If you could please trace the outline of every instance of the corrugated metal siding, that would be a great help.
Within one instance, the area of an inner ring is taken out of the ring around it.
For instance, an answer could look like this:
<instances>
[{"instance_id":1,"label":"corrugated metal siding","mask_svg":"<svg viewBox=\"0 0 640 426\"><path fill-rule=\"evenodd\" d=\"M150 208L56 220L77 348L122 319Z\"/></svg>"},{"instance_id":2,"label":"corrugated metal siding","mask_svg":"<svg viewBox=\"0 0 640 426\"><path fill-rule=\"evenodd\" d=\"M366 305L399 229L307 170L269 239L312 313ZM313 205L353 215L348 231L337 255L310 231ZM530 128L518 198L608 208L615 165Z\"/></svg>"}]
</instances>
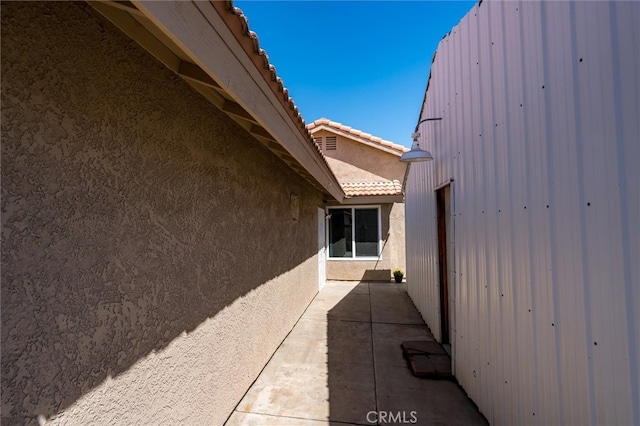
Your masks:
<instances>
[{"instance_id":1,"label":"corrugated metal siding","mask_svg":"<svg viewBox=\"0 0 640 426\"><path fill-rule=\"evenodd\" d=\"M640 2L485 2L474 8L438 47L421 118L443 117L442 121L421 123L421 145L435 156L434 162L412 164L406 188L407 262L410 295L438 339L440 335L436 211L434 187L453 177L455 245L454 284L454 360L456 377L492 424L640 424L640 172Z\"/></svg>"}]
</instances>

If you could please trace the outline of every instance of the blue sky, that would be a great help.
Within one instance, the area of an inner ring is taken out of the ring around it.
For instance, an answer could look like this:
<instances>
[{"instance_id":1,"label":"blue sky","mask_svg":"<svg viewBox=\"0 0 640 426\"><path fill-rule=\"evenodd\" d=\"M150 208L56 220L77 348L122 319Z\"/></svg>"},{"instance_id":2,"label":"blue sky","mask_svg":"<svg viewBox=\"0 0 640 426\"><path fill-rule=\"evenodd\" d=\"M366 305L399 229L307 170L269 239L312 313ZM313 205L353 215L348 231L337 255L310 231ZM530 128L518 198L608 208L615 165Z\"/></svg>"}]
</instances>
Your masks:
<instances>
[{"instance_id":1,"label":"blue sky","mask_svg":"<svg viewBox=\"0 0 640 426\"><path fill-rule=\"evenodd\" d=\"M322 117L327 118L405 146L411 146L411 135L417 122L433 55L442 37L450 31L474 5L474 1L278 1L255 0L251 1L234 1L234 5L240 8L248 19L250 29L257 33L261 46L266 52L307 123Z\"/></svg>"}]
</instances>

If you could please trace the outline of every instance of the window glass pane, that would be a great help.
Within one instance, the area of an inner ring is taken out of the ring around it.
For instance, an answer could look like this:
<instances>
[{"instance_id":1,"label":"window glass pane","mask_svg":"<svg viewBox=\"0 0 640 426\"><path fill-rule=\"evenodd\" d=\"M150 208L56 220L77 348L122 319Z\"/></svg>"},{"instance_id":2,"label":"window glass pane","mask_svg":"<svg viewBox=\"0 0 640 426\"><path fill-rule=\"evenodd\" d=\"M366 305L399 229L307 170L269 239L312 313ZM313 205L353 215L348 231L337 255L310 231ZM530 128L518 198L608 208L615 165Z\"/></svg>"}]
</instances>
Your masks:
<instances>
[{"instance_id":1,"label":"window glass pane","mask_svg":"<svg viewBox=\"0 0 640 426\"><path fill-rule=\"evenodd\" d=\"M330 209L328 213L332 216L329 219L329 257L352 257L352 209Z\"/></svg>"},{"instance_id":2,"label":"window glass pane","mask_svg":"<svg viewBox=\"0 0 640 426\"><path fill-rule=\"evenodd\" d=\"M379 233L378 230L378 209L355 209L355 233L356 257L361 257L365 256L374 257L378 256Z\"/></svg>"}]
</instances>

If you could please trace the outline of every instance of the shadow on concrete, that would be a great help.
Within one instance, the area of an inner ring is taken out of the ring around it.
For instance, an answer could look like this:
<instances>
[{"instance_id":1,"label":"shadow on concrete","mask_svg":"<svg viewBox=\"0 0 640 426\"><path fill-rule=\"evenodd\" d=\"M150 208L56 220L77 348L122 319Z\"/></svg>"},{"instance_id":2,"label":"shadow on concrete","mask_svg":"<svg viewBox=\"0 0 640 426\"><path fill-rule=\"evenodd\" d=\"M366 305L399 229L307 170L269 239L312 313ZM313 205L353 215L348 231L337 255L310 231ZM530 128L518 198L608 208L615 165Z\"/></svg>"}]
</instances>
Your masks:
<instances>
[{"instance_id":1,"label":"shadow on concrete","mask_svg":"<svg viewBox=\"0 0 640 426\"><path fill-rule=\"evenodd\" d=\"M391 278L392 274L390 269L369 269L365 271L361 279L362 282L388 282Z\"/></svg>"},{"instance_id":2,"label":"shadow on concrete","mask_svg":"<svg viewBox=\"0 0 640 426\"><path fill-rule=\"evenodd\" d=\"M316 297L227 421L226 426L257 425L291 425L300 426L335 425L386 425L397 424L440 425L487 425L486 421L459 386L454 381L418 379L412 375L402 354L401 343L406 340L425 340L433 337L406 293L406 284L380 283L329 282Z\"/></svg>"},{"instance_id":3,"label":"shadow on concrete","mask_svg":"<svg viewBox=\"0 0 640 426\"><path fill-rule=\"evenodd\" d=\"M401 343L406 340L431 340L433 336L414 306L406 291L406 284L384 283L360 283L342 298L327 314L327 345L329 404L329 417L331 421L362 425L378 424L383 425L409 424L428 425L486 425L486 421L466 394L454 381L421 379L412 375L402 354Z\"/></svg>"}]
</instances>

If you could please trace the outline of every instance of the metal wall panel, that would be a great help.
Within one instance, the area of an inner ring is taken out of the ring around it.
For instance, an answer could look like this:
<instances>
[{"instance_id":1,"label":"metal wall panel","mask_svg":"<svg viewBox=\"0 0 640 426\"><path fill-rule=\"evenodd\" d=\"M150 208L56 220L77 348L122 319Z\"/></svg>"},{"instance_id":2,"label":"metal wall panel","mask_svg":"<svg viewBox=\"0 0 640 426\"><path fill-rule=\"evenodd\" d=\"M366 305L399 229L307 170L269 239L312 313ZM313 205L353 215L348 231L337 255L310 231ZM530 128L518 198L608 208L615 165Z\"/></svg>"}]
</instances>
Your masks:
<instances>
[{"instance_id":1,"label":"metal wall panel","mask_svg":"<svg viewBox=\"0 0 640 426\"><path fill-rule=\"evenodd\" d=\"M640 2L516 2L485 1L474 7L440 44L431 69L431 76L420 118L443 117L420 125L421 146L434 154L434 162L412 164L406 187L406 232L409 293L438 340L440 336L440 320L435 186L452 178L454 242L453 287L453 359L456 378L492 424L640 424L640 129Z\"/></svg>"}]
</instances>

